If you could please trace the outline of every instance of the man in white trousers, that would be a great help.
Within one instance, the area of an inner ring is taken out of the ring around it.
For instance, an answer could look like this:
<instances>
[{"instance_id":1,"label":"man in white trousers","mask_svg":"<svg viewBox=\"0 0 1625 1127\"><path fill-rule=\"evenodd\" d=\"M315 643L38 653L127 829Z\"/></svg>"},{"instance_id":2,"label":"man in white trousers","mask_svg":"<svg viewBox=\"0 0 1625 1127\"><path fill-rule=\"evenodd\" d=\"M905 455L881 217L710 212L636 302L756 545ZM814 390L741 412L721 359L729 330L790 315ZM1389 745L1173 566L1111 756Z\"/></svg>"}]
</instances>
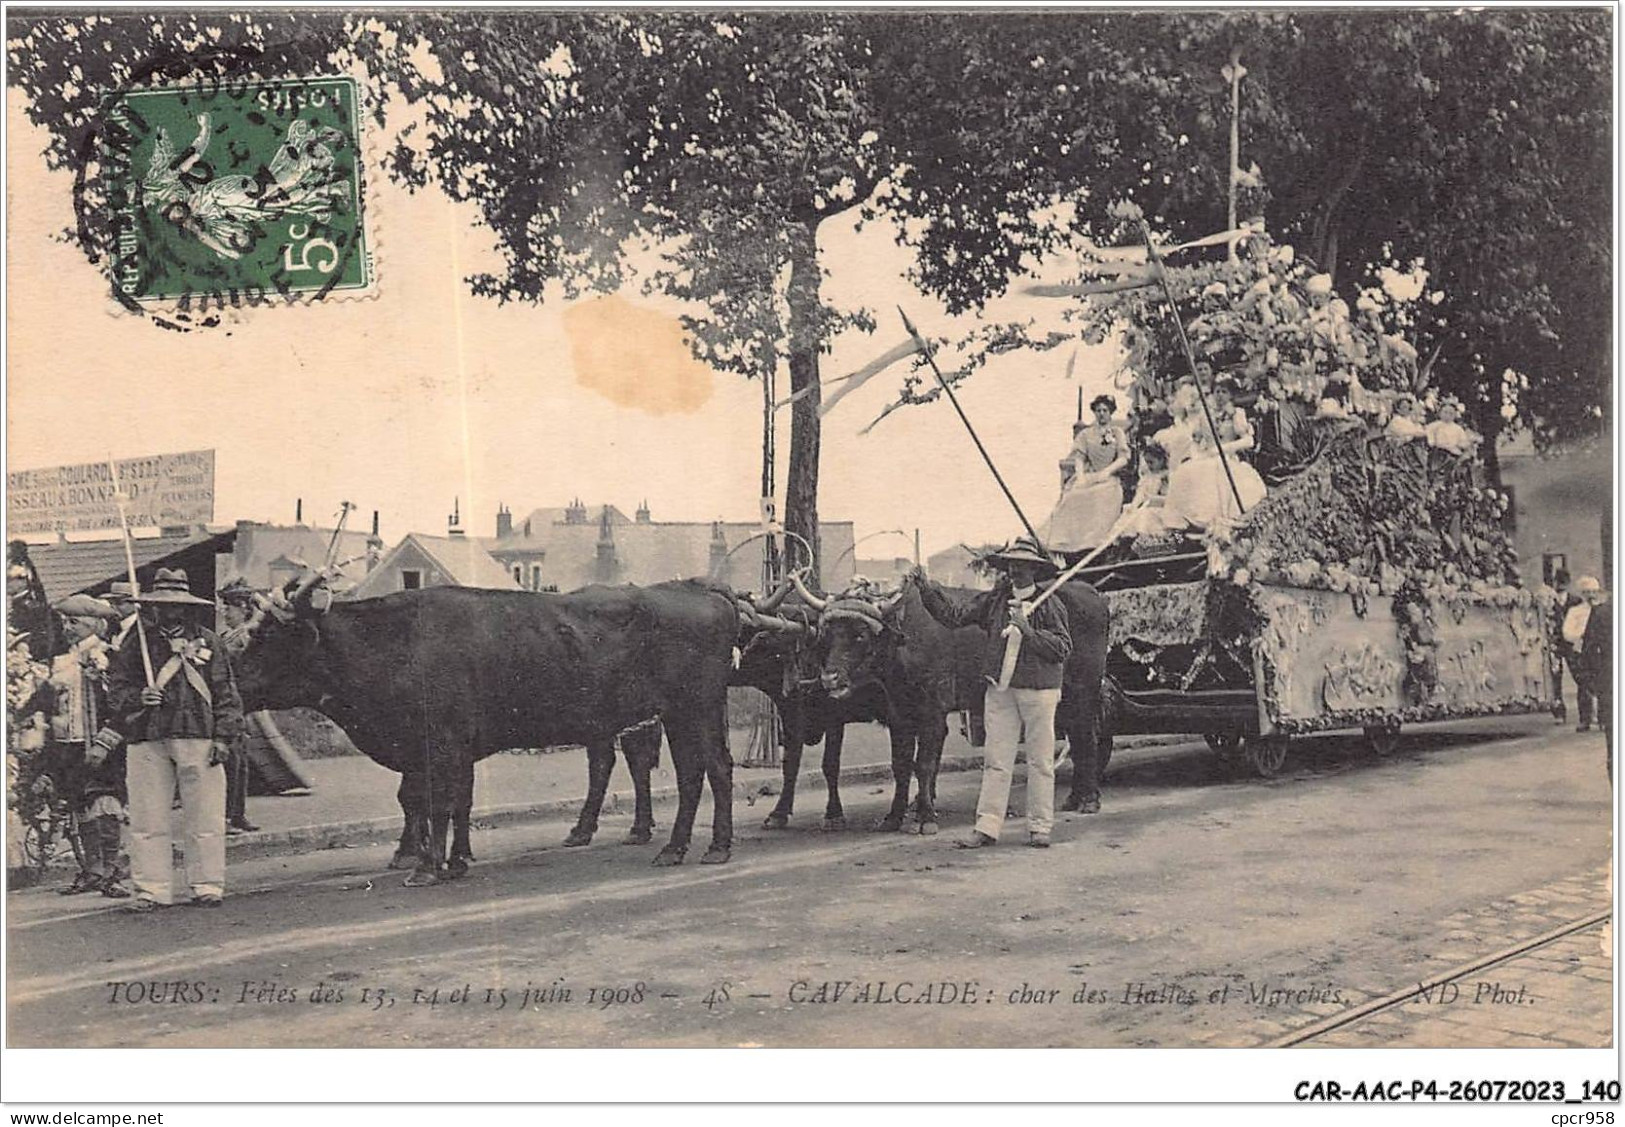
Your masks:
<instances>
[{"instance_id":1,"label":"man in white trousers","mask_svg":"<svg viewBox=\"0 0 1625 1127\"><path fill-rule=\"evenodd\" d=\"M129 911L147 912L173 903L171 820L172 799L178 782L183 808L183 848L191 903L216 907L223 901L225 876L225 771L231 743L243 730L243 712L224 644L202 621L213 613L213 604L192 594L184 570L158 569L150 589L138 595L153 682L148 682L140 632L132 630L110 668L109 729L98 735L98 741L127 740L131 870L135 893Z\"/></svg>"},{"instance_id":2,"label":"man in white trousers","mask_svg":"<svg viewBox=\"0 0 1625 1127\"><path fill-rule=\"evenodd\" d=\"M1064 604L1056 597L1030 609L1040 581L1053 579L1057 573L1056 561L1026 537L988 558L1003 573L993 589L968 599L955 598L915 567L908 579L918 586L925 609L944 627L979 626L987 633L982 669L988 685L983 703L986 734L983 771L974 834L955 843L963 849L995 846L1001 834L1011 786L1011 775L1024 728L1027 753L1027 789L1028 845L1048 848L1054 817L1054 717L1061 695L1063 667L1071 652L1071 635ZM1008 660L1013 643L1007 627L1020 639L1013 663Z\"/></svg>"}]
</instances>

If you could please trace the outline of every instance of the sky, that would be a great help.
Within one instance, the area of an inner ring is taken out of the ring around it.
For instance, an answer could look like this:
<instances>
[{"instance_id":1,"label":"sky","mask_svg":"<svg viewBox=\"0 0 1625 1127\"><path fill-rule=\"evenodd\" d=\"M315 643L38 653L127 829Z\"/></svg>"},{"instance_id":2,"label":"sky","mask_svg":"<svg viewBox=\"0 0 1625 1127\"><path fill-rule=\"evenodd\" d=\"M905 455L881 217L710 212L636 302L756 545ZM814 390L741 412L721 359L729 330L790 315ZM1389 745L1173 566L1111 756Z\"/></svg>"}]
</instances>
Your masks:
<instances>
[{"instance_id":1,"label":"sky","mask_svg":"<svg viewBox=\"0 0 1625 1127\"><path fill-rule=\"evenodd\" d=\"M590 507L613 503L628 512L647 499L655 520L754 520L759 512L761 384L707 368L689 355L672 307L632 293L588 302L505 305L470 295L460 279L495 264L492 238L471 207L452 203L433 189L412 194L374 174L367 216L380 281L371 297L246 310L224 327L183 334L163 329L111 302L104 277L60 234L72 223L71 177L44 167L45 133L27 121L17 92L8 90L7 469L14 470L208 448L216 449L216 521L291 521L300 498L307 523L328 525L344 500L379 516L389 543L411 531L442 533L455 499L470 534L491 535L499 502L519 514L579 498ZM909 553L909 542L885 531L919 529L924 550L1007 539L1022 529L947 401L896 411L867 436L857 434L893 399L908 365L900 363L850 395L824 419L819 506L823 520L853 520L863 557ZM961 403L1028 516L1041 524L1059 493L1056 464L1069 445L1079 383L1064 376L1070 347L1002 356L962 386ZM868 305L879 317L877 334L844 333L822 362L825 378L852 370L903 339L898 304L931 336L965 331L905 280L910 256L880 227L857 232L839 217L820 230L826 298L843 307ZM1081 349L1074 371L1089 397L1109 387L1110 349ZM1001 318L1027 310L1053 322L1054 299L1011 298L995 311ZM789 445L789 410L779 412L779 506Z\"/></svg>"}]
</instances>

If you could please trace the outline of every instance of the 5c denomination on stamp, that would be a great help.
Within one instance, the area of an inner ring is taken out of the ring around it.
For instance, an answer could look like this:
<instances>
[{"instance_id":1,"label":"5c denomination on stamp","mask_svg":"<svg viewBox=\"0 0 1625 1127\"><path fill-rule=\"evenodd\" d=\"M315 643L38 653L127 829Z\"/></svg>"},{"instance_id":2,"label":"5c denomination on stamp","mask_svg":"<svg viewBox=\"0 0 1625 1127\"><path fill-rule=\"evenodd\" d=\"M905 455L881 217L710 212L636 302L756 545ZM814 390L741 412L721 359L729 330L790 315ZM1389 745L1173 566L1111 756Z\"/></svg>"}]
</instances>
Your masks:
<instances>
[{"instance_id":1,"label":"5c denomination on stamp","mask_svg":"<svg viewBox=\"0 0 1625 1127\"><path fill-rule=\"evenodd\" d=\"M124 301L251 304L282 297L318 298L337 290L366 290L374 283L364 204L358 83L348 76L207 83L119 92L108 107L101 154L112 235L111 277L116 292Z\"/></svg>"}]
</instances>

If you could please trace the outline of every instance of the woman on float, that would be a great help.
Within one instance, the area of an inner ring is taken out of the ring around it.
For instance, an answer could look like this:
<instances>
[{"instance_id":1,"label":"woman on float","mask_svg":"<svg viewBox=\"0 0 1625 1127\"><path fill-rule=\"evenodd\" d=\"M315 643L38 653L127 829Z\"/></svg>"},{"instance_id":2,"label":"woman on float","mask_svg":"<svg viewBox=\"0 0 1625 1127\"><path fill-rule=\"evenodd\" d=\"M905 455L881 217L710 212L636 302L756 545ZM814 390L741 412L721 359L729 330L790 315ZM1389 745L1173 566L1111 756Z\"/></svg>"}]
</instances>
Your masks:
<instances>
[{"instance_id":1,"label":"woman on float","mask_svg":"<svg viewBox=\"0 0 1625 1127\"><path fill-rule=\"evenodd\" d=\"M1234 385L1226 379L1215 384L1213 392L1213 405L1214 417L1223 450L1237 461L1241 454L1255 447L1255 431L1244 410L1233 402Z\"/></svg>"},{"instance_id":2,"label":"woman on float","mask_svg":"<svg viewBox=\"0 0 1625 1127\"><path fill-rule=\"evenodd\" d=\"M1190 459L1175 468L1169 478L1165 519L1175 526L1182 522L1201 530L1228 524L1263 500L1268 490L1256 470L1239 457L1241 447L1222 461L1212 433L1205 426L1192 431L1192 451ZM1226 450L1239 443L1251 444L1251 429L1248 425L1245 437L1225 441Z\"/></svg>"},{"instance_id":3,"label":"woman on float","mask_svg":"<svg viewBox=\"0 0 1625 1127\"><path fill-rule=\"evenodd\" d=\"M1142 536L1156 537L1171 529L1165 509L1169 480L1167 451L1153 438L1143 449L1141 456L1141 473L1132 506L1133 512L1127 519L1120 535L1126 540Z\"/></svg>"},{"instance_id":4,"label":"woman on float","mask_svg":"<svg viewBox=\"0 0 1625 1127\"><path fill-rule=\"evenodd\" d=\"M1129 444L1123 430L1112 422L1117 405L1113 396L1100 395L1091 402L1094 424L1079 423L1075 428L1074 444L1067 457L1072 472L1052 513L1044 535L1045 542L1052 550L1077 551L1101 545L1122 511L1123 493L1118 474L1128 463Z\"/></svg>"}]
</instances>

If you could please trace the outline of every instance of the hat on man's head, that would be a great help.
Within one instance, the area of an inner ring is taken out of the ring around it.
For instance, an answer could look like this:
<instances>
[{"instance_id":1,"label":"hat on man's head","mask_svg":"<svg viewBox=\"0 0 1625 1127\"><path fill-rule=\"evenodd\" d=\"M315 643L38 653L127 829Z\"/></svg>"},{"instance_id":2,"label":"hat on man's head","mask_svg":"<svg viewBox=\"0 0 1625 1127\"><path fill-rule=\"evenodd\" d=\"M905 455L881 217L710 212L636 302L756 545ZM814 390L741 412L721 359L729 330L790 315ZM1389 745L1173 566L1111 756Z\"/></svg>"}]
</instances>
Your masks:
<instances>
[{"instance_id":1,"label":"hat on man's head","mask_svg":"<svg viewBox=\"0 0 1625 1127\"><path fill-rule=\"evenodd\" d=\"M156 572L150 589L141 591L136 600L143 604L173 604L212 607L213 604L192 594L187 573L184 569L159 568Z\"/></svg>"},{"instance_id":2,"label":"hat on man's head","mask_svg":"<svg viewBox=\"0 0 1625 1127\"><path fill-rule=\"evenodd\" d=\"M66 617L85 617L107 619L115 619L120 617L111 604L87 594L77 593L60 600L53 605L53 610Z\"/></svg>"},{"instance_id":3,"label":"hat on man's head","mask_svg":"<svg viewBox=\"0 0 1625 1127\"><path fill-rule=\"evenodd\" d=\"M1007 546L989 554L985 559L990 564L1000 567L1006 567L1014 563L1027 563L1037 567L1058 570L1059 564L1054 556L1044 551L1029 537L1019 537Z\"/></svg>"}]
</instances>

